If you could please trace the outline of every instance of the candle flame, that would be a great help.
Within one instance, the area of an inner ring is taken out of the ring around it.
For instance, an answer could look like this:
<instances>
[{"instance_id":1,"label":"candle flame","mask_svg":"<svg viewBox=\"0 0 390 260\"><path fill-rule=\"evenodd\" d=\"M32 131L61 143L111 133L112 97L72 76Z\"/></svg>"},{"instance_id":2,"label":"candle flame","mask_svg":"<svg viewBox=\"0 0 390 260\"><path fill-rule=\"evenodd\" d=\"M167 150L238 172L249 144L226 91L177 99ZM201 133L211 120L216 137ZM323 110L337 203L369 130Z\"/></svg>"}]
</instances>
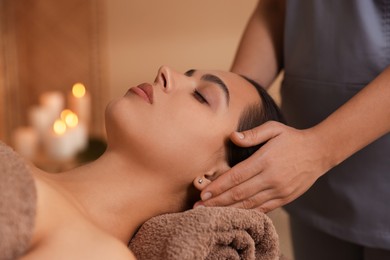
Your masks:
<instances>
[{"instance_id":1,"label":"candle flame","mask_svg":"<svg viewBox=\"0 0 390 260\"><path fill-rule=\"evenodd\" d=\"M70 110L68 109L66 109L62 111L60 115L60 117L63 121L67 121L65 120L67 116L67 115L72 114L70 113L74 113Z\"/></svg>"},{"instance_id":2,"label":"candle flame","mask_svg":"<svg viewBox=\"0 0 390 260\"><path fill-rule=\"evenodd\" d=\"M77 98L81 98L85 95L86 91L85 86L81 83L77 83L73 85L72 90L73 95Z\"/></svg>"},{"instance_id":3,"label":"candle flame","mask_svg":"<svg viewBox=\"0 0 390 260\"><path fill-rule=\"evenodd\" d=\"M66 126L65 122L60 119L58 119L54 122L53 127L54 134L55 133L58 135L63 135L66 131Z\"/></svg>"},{"instance_id":4,"label":"candle flame","mask_svg":"<svg viewBox=\"0 0 390 260\"><path fill-rule=\"evenodd\" d=\"M65 121L64 119L66 126L67 126L71 128L73 128L77 126L78 124L78 117L75 113L72 112L68 113L65 117Z\"/></svg>"}]
</instances>

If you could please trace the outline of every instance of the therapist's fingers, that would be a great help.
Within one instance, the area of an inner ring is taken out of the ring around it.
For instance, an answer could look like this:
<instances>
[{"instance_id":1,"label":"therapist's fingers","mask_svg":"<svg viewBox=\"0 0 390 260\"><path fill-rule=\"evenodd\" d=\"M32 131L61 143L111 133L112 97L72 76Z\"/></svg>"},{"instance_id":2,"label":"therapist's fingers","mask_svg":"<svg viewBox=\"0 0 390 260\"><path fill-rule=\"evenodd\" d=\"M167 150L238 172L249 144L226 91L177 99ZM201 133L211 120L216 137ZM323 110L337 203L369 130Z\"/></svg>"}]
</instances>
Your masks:
<instances>
[{"instance_id":1,"label":"therapist's fingers","mask_svg":"<svg viewBox=\"0 0 390 260\"><path fill-rule=\"evenodd\" d=\"M233 194L230 192L226 195L215 198L219 195L240 184L249 180L253 177L257 175L262 169L260 162L254 155L244 161L238 164L228 171L220 176L212 182L202 191L201 195L201 199L204 201L211 199L212 196L214 199L207 203L207 206L225 206L233 203L243 199L242 196L247 196L248 191L246 191L242 194L237 193ZM255 154L260 152L260 150L255 153ZM226 200L230 201L228 204Z\"/></svg>"},{"instance_id":2,"label":"therapist's fingers","mask_svg":"<svg viewBox=\"0 0 390 260\"><path fill-rule=\"evenodd\" d=\"M236 165L230 170L215 180L202 191L201 197L204 202L212 197L215 197L228 190L246 181L261 172L264 167L264 163L262 159L262 149L258 149L254 154L244 161ZM262 125L247 131L232 134L231 138L233 142L240 146L253 146L268 141L281 133L286 125L273 121L269 121ZM236 202L239 196L230 193L233 197L230 204ZM224 198L220 198L220 202L222 203ZM209 203L209 204L217 202L215 200Z\"/></svg>"},{"instance_id":3,"label":"therapist's fingers","mask_svg":"<svg viewBox=\"0 0 390 260\"><path fill-rule=\"evenodd\" d=\"M212 198L203 202L202 205L209 206L233 206L241 208L254 208L262 203L266 200L270 198L266 196L266 192L260 192L264 194L260 201L256 196L260 191L266 191L270 187L267 183L262 180L261 174L257 174L252 177L238 185L233 187L220 195ZM257 201L253 201L254 197Z\"/></svg>"},{"instance_id":4,"label":"therapist's fingers","mask_svg":"<svg viewBox=\"0 0 390 260\"><path fill-rule=\"evenodd\" d=\"M286 204L283 200L284 199L275 199L268 201L260 206L256 208L255 209L260 212L265 213L267 213L282 206Z\"/></svg>"},{"instance_id":5,"label":"therapist's fingers","mask_svg":"<svg viewBox=\"0 0 390 260\"><path fill-rule=\"evenodd\" d=\"M231 136L231 140L237 145L243 147L248 147L257 145L263 143L276 136L280 134L283 130L285 126L284 124L274 121L269 121L255 128L240 132L234 132Z\"/></svg>"},{"instance_id":6,"label":"therapist's fingers","mask_svg":"<svg viewBox=\"0 0 390 260\"><path fill-rule=\"evenodd\" d=\"M269 200L265 200L262 204L255 207L253 208L260 212L267 213L273 210L283 206L289 203L298 197L306 191L308 189L301 187L295 187L288 189L292 192L287 192L290 193L288 197L286 194L282 195L278 195L274 193L274 189L269 192L272 193ZM239 207L238 205L235 207Z\"/></svg>"},{"instance_id":7,"label":"therapist's fingers","mask_svg":"<svg viewBox=\"0 0 390 260\"><path fill-rule=\"evenodd\" d=\"M274 197L272 189L266 189L262 191L244 199L229 206L238 208L249 209L253 209L257 208L261 205L270 200L274 199Z\"/></svg>"},{"instance_id":8,"label":"therapist's fingers","mask_svg":"<svg viewBox=\"0 0 390 260\"><path fill-rule=\"evenodd\" d=\"M231 206L231 207L249 209L254 209L262 213L267 213L284 205L285 205L285 203L282 198L278 198L276 199L272 199L267 201L259 206L259 205L254 206L256 207L252 207L248 208L243 206L242 202L232 205Z\"/></svg>"},{"instance_id":9,"label":"therapist's fingers","mask_svg":"<svg viewBox=\"0 0 390 260\"><path fill-rule=\"evenodd\" d=\"M281 189L276 189L272 187L264 190L254 195L236 203L230 206L238 208L249 209L257 209L258 211L266 213L276 208L283 206L291 201L292 197L290 197L299 192L297 188L293 186L284 188L281 193Z\"/></svg>"},{"instance_id":10,"label":"therapist's fingers","mask_svg":"<svg viewBox=\"0 0 390 260\"><path fill-rule=\"evenodd\" d=\"M329 170L330 164L325 160L328 150L324 148L324 144L320 136L313 129L300 130L285 126L282 126L283 131L279 134L269 140L257 151L247 159L233 167L232 169L215 180L202 191L201 197L205 206L214 206L233 205L245 208L256 208L263 211L267 211L279 206L286 204L297 198L310 188L317 179ZM257 185L251 185L252 182ZM209 196L206 192L210 192Z\"/></svg>"}]
</instances>

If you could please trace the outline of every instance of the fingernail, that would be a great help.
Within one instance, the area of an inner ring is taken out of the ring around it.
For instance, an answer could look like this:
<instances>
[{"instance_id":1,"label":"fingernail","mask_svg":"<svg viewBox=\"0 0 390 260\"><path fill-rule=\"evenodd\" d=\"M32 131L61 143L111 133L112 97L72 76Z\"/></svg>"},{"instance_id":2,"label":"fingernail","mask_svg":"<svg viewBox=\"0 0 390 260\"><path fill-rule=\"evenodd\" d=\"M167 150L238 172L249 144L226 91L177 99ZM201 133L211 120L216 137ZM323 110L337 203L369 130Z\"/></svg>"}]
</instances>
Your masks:
<instances>
[{"instance_id":1,"label":"fingernail","mask_svg":"<svg viewBox=\"0 0 390 260\"><path fill-rule=\"evenodd\" d=\"M236 135L239 137L237 138L244 139L244 134L240 132L236 132Z\"/></svg>"},{"instance_id":2,"label":"fingernail","mask_svg":"<svg viewBox=\"0 0 390 260\"><path fill-rule=\"evenodd\" d=\"M207 192L201 195L202 202L203 201L210 199L212 196L213 195L209 192Z\"/></svg>"},{"instance_id":3,"label":"fingernail","mask_svg":"<svg viewBox=\"0 0 390 260\"><path fill-rule=\"evenodd\" d=\"M201 204L196 204L195 203L194 208L204 208L205 206Z\"/></svg>"}]
</instances>

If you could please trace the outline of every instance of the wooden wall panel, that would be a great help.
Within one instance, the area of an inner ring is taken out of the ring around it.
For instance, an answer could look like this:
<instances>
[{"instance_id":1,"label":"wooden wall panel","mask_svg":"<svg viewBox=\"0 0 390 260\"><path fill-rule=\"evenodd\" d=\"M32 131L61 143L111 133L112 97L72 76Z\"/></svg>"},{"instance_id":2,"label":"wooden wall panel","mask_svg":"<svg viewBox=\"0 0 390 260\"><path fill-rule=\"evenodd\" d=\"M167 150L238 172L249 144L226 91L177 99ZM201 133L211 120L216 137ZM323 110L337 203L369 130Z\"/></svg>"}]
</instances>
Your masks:
<instances>
[{"instance_id":1,"label":"wooden wall panel","mask_svg":"<svg viewBox=\"0 0 390 260\"><path fill-rule=\"evenodd\" d=\"M103 2L99 0L12 0L3 0L3 10L7 20L6 29L11 40L6 41L5 53L6 78L8 78L4 91L16 101L5 105L6 118L10 116L10 110L17 116L13 119L7 118L4 132L10 132L18 126L27 125L27 109L32 106L38 104L40 93L51 90L57 90L67 94L75 82L83 82L92 97L92 107L91 124L92 134L102 135L103 129L103 116L106 93L105 85L106 71L105 60L104 41L105 15ZM8 69L14 67L15 76L9 75ZM9 56L14 52L16 56Z\"/></svg>"},{"instance_id":2,"label":"wooden wall panel","mask_svg":"<svg viewBox=\"0 0 390 260\"><path fill-rule=\"evenodd\" d=\"M0 118L0 139L8 143L9 143L12 129L21 121L22 108L20 103L18 87L18 72L17 65L18 61L16 44L14 34L15 30L14 25L15 11L11 1L0 1L0 45L1 49L0 56Z\"/></svg>"}]
</instances>

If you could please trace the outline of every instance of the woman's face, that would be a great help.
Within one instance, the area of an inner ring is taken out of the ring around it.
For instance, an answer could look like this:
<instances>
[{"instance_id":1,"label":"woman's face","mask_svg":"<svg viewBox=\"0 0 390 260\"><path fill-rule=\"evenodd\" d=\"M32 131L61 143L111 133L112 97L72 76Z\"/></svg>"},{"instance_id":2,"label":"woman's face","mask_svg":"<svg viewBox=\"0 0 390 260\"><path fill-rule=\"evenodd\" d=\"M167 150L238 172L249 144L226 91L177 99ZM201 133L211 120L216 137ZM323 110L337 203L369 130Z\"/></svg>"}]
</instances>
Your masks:
<instances>
[{"instance_id":1,"label":"woman's face","mask_svg":"<svg viewBox=\"0 0 390 260\"><path fill-rule=\"evenodd\" d=\"M186 185L200 174L211 175L227 169L225 145L229 135L236 130L240 116L247 106L261 102L258 92L248 81L233 73L218 71L190 71L184 74L175 71L168 67L164 66L159 69L154 83L145 83L131 89L122 97L111 102L107 108L106 115L106 124L109 148L114 149L151 170L159 176L174 178L176 184L182 183Z\"/></svg>"}]
</instances>

